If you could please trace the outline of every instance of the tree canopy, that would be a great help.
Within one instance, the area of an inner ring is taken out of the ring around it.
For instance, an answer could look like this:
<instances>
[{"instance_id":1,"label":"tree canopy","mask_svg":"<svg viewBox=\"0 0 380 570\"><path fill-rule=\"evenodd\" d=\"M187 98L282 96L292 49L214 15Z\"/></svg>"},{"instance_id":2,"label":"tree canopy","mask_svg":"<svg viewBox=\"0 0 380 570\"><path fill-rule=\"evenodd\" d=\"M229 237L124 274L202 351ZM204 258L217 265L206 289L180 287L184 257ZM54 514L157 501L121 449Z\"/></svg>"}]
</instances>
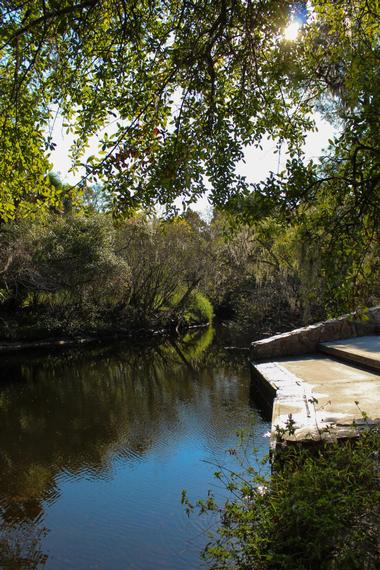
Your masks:
<instances>
[{"instance_id":1,"label":"tree canopy","mask_svg":"<svg viewBox=\"0 0 380 570\"><path fill-rule=\"evenodd\" d=\"M379 152L372 153L372 138L378 130L379 3L365 0L311 1L307 18L305 3L282 0L135 0L129 3L124 0L25 0L1 1L0 62L0 188L1 192L0 215L4 219L25 215L49 202L60 203L60 195L45 176L49 169L49 152L52 148L51 123L58 112L76 138L71 152L74 165L80 166L88 138L98 132L101 154L87 158L86 169L88 179L102 182L114 197L118 211L158 203L170 206L178 196L189 204L211 187L210 201L216 205L235 204L236 196L246 195L256 203L261 193L236 171L247 145L259 145L265 135L287 144L290 159L287 180L282 180L279 192L273 178L263 191L266 201L293 205L306 197L303 177L311 178L302 161L302 144L308 130L313 128L312 112L319 106L342 121L341 138L334 143L329 165L339 160L338 179L344 180L345 159L339 155L346 151L354 161L354 177L359 179L363 161L368 173ZM300 17L304 24L297 41L286 41L282 31L293 17ZM307 198L315 194L314 180ZM360 146L350 150L359 140Z\"/></svg>"}]
</instances>

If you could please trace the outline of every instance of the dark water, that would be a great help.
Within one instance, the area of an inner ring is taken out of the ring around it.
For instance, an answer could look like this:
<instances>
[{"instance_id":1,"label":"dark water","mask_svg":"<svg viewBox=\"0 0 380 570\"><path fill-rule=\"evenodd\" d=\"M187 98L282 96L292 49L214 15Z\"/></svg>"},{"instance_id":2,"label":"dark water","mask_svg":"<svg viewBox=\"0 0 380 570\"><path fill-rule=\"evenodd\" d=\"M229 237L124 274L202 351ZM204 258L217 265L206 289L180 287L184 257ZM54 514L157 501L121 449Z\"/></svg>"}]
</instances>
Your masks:
<instances>
[{"instance_id":1,"label":"dark water","mask_svg":"<svg viewBox=\"0 0 380 570\"><path fill-rule=\"evenodd\" d=\"M13 569L36 568L67 569L194 569L203 567L199 552L207 541L207 527L217 521L195 515L188 519L180 502L181 489L186 488L191 498L205 497L208 489L213 489L220 499L227 494L212 477L216 468L208 462L221 462L233 469L235 458L226 451L237 443L236 429L244 428L252 431L259 456L267 453L268 441L264 436L269 428L252 401L249 382L249 372L242 358L231 363L221 349L210 347L213 331L192 334L176 344L132 349L122 344L23 357L0 358L0 567Z\"/></svg>"}]
</instances>

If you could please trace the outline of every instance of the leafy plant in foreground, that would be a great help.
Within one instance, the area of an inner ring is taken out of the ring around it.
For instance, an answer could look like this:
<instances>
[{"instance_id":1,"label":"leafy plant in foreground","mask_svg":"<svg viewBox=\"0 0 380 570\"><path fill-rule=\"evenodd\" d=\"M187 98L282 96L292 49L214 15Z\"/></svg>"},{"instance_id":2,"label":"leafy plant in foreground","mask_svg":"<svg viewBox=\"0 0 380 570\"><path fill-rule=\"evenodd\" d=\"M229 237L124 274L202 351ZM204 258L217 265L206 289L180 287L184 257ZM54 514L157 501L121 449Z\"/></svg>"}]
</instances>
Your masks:
<instances>
[{"instance_id":1,"label":"leafy plant in foreground","mask_svg":"<svg viewBox=\"0 0 380 570\"><path fill-rule=\"evenodd\" d=\"M242 473L227 472L222 468L214 475L223 482L231 496L221 507L210 494L206 501L199 501L193 506L184 493L183 500L189 513L195 509L199 512L217 512L220 516L220 526L204 550L203 555L213 569L232 568L259 570L275 569L300 570L376 569L379 563L380 493L380 474L379 463L380 433L378 428L367 429L358 440L353 439L312 450L301 449L297 446L289 446L283 452L281 469L274 470L271 478L261 476L257 470L246 464Z\"/></svg>"}]
</instances>

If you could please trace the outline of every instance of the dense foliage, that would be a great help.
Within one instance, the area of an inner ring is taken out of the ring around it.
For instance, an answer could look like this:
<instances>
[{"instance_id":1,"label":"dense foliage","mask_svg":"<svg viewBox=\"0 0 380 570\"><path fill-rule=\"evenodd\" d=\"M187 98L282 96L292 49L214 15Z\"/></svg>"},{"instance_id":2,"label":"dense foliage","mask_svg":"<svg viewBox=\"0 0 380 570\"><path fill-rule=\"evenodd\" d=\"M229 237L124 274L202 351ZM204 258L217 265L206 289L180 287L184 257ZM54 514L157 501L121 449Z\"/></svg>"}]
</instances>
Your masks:
<instances>
[{"instance_id":1,"label":"dense foliage","mask_svg":"<svg viewBox=\"0 0 380 570\"><path fill-rule=\"evenodd\" d=\"M307 9L305 3L282 0L259 1L219 0L215 2L142 0L127 3L120 0L85 0L81 2L46 0L30 0L20 3L7 0L0 3L1 26L0 41L1 91L0 110L3 125L0 142L2 198L1 214L4 219L25 212L33 205L40 207L45 199L59 201L59 194L52 192L44 177L47 170L47 153L52 143L48 127L50 119L58 112L64 117L68 129L74 133L73 160L78 165L88 139L111 121L117 124L112 133L106 131L100 143L103 155L87 160L88 174L102 177L121 208L157 202L171 205L176 196L191 201L210 184L213 204L223 204L253 187L235 171L246 145L259 145L264 135L288 144L290 181L285 194L271 194L271 185L266 185L264 195L292 207L300 200L312 201L318 186L306 190L299 175L302 142L308 129L312 128L311 112L319 106L342 121L342 135L333 144L329 164L337 160L341 167L333 171L345 195L352 186L355 193L371 195L370 180L376 187L378 114L379 5L365 0L312 1ZM297 15L305 25L296 43L285 40L282 32L290 19ZM305 172L308 180L317 171Z\"/></svg>"},{"instance_id":2,"label":"dense foliage","mask_svg":"<svg viewBox=\"0 0 380 570\"><path fill-rule=\"evenodd\" d=\"M225 472L222 466L216 473L217 478L223 482L231 494L225 505L219 506L211 495L193 506L184 494L183 499L190 513L195 508L201 512L218 512L221 516L221 526L206 548L204 555L214 569L236 568L250 570L344 570L348 568L355 570L376 570L379 562L379 537L378 532L380 519L379 502L380 496L379 457L380 437L378 429L370 429L357 441L347 441L332 445L314 452L296 447L285 449L282 453L283 467L274 471L270 480L245 463L242 473Z\"/></svg>"},{"instance_id":3,"label":"dense foliage","mask_svg":"<svg viewBox=\"0 0 380 570\"><path fill-rule=\"evenodd\" d=\"M189 324L210 321L214 312L257 334L270 333L379 301L380 253L380 6L378 0L313 0L307 3L284 0L29 0L0 0L0 334L3 339L26 338L56 334L107 333L166 328L179 331ZM239 499L225 505L219 540L206 551L217 567L265 568L376 568L374 530L379 496L378 433L369 433L359 444L333 448L316 458L290 451L285 471L275 473L265 493L258 493L257 480L228 483ZM259 146L267 136L288 154L286 168L255 185L238 173L246 147ZM71 154L73 168L85 168L85 175L71 188L49 175L54 125L57 117L74 138ZM305 162L302 147L316 111L336 125L336 135L318 162ZM210 224L191 213L164 223L141 212L159 205L174 213L181 203L185 207L207 192L216 209ZM294 16L304 23L296 41L287 41L282 31ZM86 145L93 134L99 138L99 153L84 160Z\"/></svg>"},{"instance_id":4,"label":"dense foliage","mask_svg":"<svg viewBox=\"0 0 380 570\"><path fill-rule=\"evenodd\" d=\"M93 214L89 216L78 215L63 217L52 216L33 222L28 221L3 227L0 233L2 264L4 268L0 276L0 302L2 336L8 338L20 336L43 336L49 333L70 334L113 331L126 332L143 328L179 328L184 325L212 321L212 310L207 299L197 290L204 272L204 258L194 265L194 256L202 246L202 236L194 232L186 221L181 220L165 224L139 216L115 226L109 215Z\"/></svg>"},{"instance_id":5,"label":"dense foliage","mask_svg":"<svg viewBox=\"0 0 380 570\"><path fill-rule=\"evenodd\" d=\"M53 143L49 135L49 122L57 111L64 117L68 129L74 133L73 160L78 165L88 139L111 121L116 122L116 132L102 134L100 158L94 156L87 160L88 174L103 177L108 188L114 192L121 208L158 202L170 205L176 197L181 196L190 201L206 188L206 177L215 190L215 203L225 202L233 192L244 187L246 183L236 173L235 167L245 145L259 142L265 132L287 140L295 149L302 138L302 128L311 123L305 114L306 99L303 103L295 85L285 86L287 73L282 59L289 56L289 46L283 47L281 31L286 24L292 3L279 0L264 3L223 0L207 2L144 0L133 2L117 0L85 0L81 2L46 0L29 0L21 4L8 0L1 3L0 62L2 79L0 109L3 125L0 142L2 194L1 213L5 219L24 212L25 202L40 207L45 197L57 200L56 192L49 196L49 189L43 178L47 170L47 153ZM301 106L289 115L291 101L299 102Z\"/></svg>"},{"instance_id":6,"label":"dense foliage","mask_svg":"<svg viewBox=\"0 0 380 570\"><path fill-rule=\"evenodd\" d=\"M3 225L0 229L0 326L2 338L34 338L54 334L74 335L78 333L128 333L139 330L167 329L180 331L190 324L210 322L214 312L220 320L229 320L235 331L249 334L251 338L286 330L324 318L331 294L332 283L324 278L324 265L315 243L302 243L305 229L301 226L287 227L270 218L254 226L231 227L229 218L217 212L209 223L190 210L184 217L165 221L139 214L125 220L115 222L109 214L90 211L85 215L74 211L65 215L50 214L37 220L24 220ZM372 277L362 284L355 299L361 305L374 305L380 296L377 284L380 278L374 251L369 250L363 269Z\"/></svg>"},{"instance_id":7,"label":"dense foliage","mask_svg":"<svg viewBox=\"0 0 380 570\"><path fill-rule=\"evenodd\" d=\"M21 3L8 0L0 2L0 220L34 216L48 207L62 213L69 203L80 203L88 180L101 181L106 198L98 203L112 203L115 214L160 204L172 209L192 202L209 189L210 203L224 207L249 225L265 220L275 221L284 233L295 232L310 261L311 282L325 280L321 303L330 314L349 309L373 294L378 272L380 163L379 158L379 3L365 0L294 2L286 0L219 0L214 2L178 0L167 2L159 0L85 0L81 1L29 0ZM99 154L87 158L85 177L72 188L57 185L47 176L55 118L62 117L69 132L73 135L72 160L75 167L81 166L88 139L95 134L99 137ZM240 175L238 165L247 147L260 145L265 136L273 139L289 155L286 169L255 185ZM313 113L317 110L337 126L337 134L319 163L306 163L301 150L307 132L313 129ZM296 41L287 41L283 33L287 23L296 16L303 25Z\"/></svg>"}]
</instances>

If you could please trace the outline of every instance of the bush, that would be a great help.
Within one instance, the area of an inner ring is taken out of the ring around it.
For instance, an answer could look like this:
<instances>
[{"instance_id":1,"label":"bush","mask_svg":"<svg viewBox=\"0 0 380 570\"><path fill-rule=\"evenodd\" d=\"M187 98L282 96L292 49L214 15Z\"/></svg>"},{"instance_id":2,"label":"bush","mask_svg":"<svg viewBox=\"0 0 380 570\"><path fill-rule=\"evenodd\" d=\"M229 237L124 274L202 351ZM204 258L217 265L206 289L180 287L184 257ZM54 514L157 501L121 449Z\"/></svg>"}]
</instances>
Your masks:
<instances>
[{"instance_id":1,"label":"bush","mask_svg":"<svg viewBox=\"0 0 380 570\"><path fill-rule=\"evenodd\" d=\"M217 534L206 547L204 555L214 569L233 568L256 570L373 570L379 567L380 495L380 466L379 462L380 434L378 429L370 429L358 439L328 446L314 453L297 447L287 448L283 453L283 468L274 472L271 479L260 477L255 469L247 467L244 473L227 475L221 470L216 474L233 494L221 509L210 495L206 502L197 502L201 511L218 511L221 515L221 524ZM190 511L195 507L185 500Z\"/></svg>"},{"instance_id":2,"label":"bush","mask_svg":"<svg viewBox=\"0 0 380 570\"><path fill-rule=\"evenodd\" d=\"M197 290L196 290L191 293L187 307L184 315L186 320L193 322L211 323L213 319L213 307L210 301L204 294Z\"/></svg>"},{"instance_id":3,"label":"bush","mask_svg":"<svg viewBox=\"0 0 380 570\"><path fill-rule=\"evenodd\" d=\"M88 217L78 215L69 217L50 216L39 221L14 224L2 229L0 237L2 247L1 264L5 268L0 275L0 291L5 292L0 297L1 308L5 323L12 321L11 328L20 336L33 337L33 331L39 337L44 329L47 333L73 334L102 327L105 321L110 321L115 308L127 304L130 296L131 276L127 262L116 255L114 250L115 230L109 217L97 215ZM2 335L10 336L3 326Z\"/></svg>"}]
</instances>

